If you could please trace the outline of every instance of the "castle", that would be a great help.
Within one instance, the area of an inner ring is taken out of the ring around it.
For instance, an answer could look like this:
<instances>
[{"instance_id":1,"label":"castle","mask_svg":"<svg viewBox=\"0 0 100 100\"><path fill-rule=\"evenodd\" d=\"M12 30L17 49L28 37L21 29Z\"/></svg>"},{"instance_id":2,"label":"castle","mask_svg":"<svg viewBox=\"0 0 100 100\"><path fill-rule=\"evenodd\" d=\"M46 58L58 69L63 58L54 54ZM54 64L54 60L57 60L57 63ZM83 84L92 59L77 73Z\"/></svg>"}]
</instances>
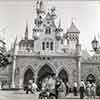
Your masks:
<instances>
[{"instance_id":1,"label":"castle","mask_svg":"<svg viewBox=\"0 0 100 100\"><path fill-rule=\"evenodd\" d=\"M57 17L56 13L56 9L54 7L52 8L47 12L46 13L43 6L43 2L42 0L38 0L36 3L36 15L37 15L34 21L33 34L33 39L29 39L28 36L28 25L26 22L26 28L25 35L24 39L20 41L16 47L15 51L13 67L12 71L12 87L16 87L21 88L27 83L29 79L34 79L36 83L40 86L42 83L43 79L47 76L49 72L55 73L57 77L60 77L65 83L68 82L72 85L74 81L75 81L79 82L80 78L80 51L79 36L80 32L76 27L73 21L65 34L61 26L61 21L59 18L59 24L57 25L56 26L55 21Z\"/></svg>"},{"instance_id":2,"label":"castle","mask_svg":"<svg viewBox=\"0 0 100 100\"><path fill-rule=\"evenodd\" d=\"M99 60L100 57L95 56L84 59L85 58L81 56L81 47L79 39L80 32L73 21L72 22L70 26L71 27L68 27L66 32L65 33L61 25L61 20L60 18L57 26L56 21L57 17L56 13L56 9L54 7L52 8L47 12L45 10L43 4L44 3L43 0L37 0L36 5L36 17L34 20L33 34L32 39L29 39L28 35L28 23L26 23L26 26L24 39L20 40L17 45L15 40L15 42L13 51L14 55L13 60L13 64L10 68L10 70L7 76L11 78L8 80L11 85L12 88L22 88L27 84L29 80L33 80L34 79L38 86L42 86L42 82L49 73L55 73L57 78L58 77L61 78L64 82L66 85L67 81L72 87L75 80L79 85L80 80L82 79L86 81L86 80L95 81L99 80L99 78L100 74L98 69L100 65Z\"/></svg>"}]
</instances>

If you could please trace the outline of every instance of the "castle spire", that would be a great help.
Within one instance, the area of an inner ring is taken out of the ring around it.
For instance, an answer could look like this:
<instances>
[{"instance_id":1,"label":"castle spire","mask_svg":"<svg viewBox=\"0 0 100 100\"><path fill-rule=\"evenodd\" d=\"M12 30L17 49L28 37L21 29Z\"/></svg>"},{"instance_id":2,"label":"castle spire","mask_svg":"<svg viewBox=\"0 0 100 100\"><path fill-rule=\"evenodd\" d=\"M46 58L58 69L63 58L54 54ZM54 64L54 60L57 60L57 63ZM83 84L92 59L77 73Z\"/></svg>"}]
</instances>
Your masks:
<instances>
[{"instance_id":1,"label":"castle spire","mask_svg":"<svg viewBox=\"0 0 100 100\"><path fill-rule=\"evenodd\" d=\"M60 17L58 26L59 32L61 32L64 30L61 28L61 19Z\"/></svg>"},{"instance_id":2,"label":"castle spire","mask_svg":"<svg viewBox=\"0 0 100 100\"><path fill-rule=\"evenodd\" d=\"M28 22L26 22L26 26L25 33L25 40L28 40Z\"/></svg>"},{"instance_id":3,"label":"castle spire","mask_svg":"<svg viewBox=\"0 0 100 100\"><path fill-rule=\"evenodd\" d=\"M80 32L74 23L73 18L72 19L71 24L69 28L67 30L68 33L80 33Z\"/></svg>"},{"instance_id":4,"label":"castle spire","mask_svg":"<svg viewBox=\"0 0 100 100\"><path fill-rule=\"evenodd\" d=\"M61 28L61 19L60 17L59 22L58 28Z\"/></svg>"},{"instance_id":5,"label":"castle spire","mask_svg":"<svg viewBox=\"0 0 100 100\"><path fill-rule=\"evenodd\" d=\"M74 21L74 18L72 17L71 22L73 25Z\"/></svg>"},{"instance_id":6,"label":"castle spire","mask_svg":"<svg viewBox=\"0 0 100 100\"><path fill-rule=\"evenodd\" d=\"M96 37L95 33L94 36L94 40L97 40Z\"/></svg>"}]
</instances>

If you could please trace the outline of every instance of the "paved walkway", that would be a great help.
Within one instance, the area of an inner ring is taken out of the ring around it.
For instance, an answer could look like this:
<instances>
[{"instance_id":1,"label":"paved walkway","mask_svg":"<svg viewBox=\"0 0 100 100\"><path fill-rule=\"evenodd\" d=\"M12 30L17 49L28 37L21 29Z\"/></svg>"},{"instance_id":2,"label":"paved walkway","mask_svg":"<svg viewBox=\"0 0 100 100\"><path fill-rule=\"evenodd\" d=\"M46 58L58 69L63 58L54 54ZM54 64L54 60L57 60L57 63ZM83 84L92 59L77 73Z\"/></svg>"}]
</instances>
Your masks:
<instances>
[{"instance_id":1,"label":"paved walkway","mask_svg":"<svg viewBox=\"0 0 100 100\"><path fill-rule=\"evenodd\" d=\"M32 94L25 94L25 91L21 90L17 91L8 91L2 90L4 91L0 90L0 100L34 100L38 99L38 94L40 93ZM73 100L78 99L79 100L79 95L77 96L73 96L73 94L71 94L67 95L64 99L71 100L69 99ZM99 98L98 100L100 100Z\"/></svg>"},{"instance_id":2,"label":"paved walkway","mask_svg":"<svg viewBox=\"0 0 100 100\"><path fill-rule=\"evenodd\" d=\"M34 100L38 98L38 94L25 94L25 92L23 91L0 91L0 100L33 100L34 98Z\"/></svg>"},{"instance_id":3,"label":"paved walkway","mask_svg":"<svg viewBox=\"0 0 100 100\"><path fill-rule=\"evenodd\" d=\"M71 93L65 97L68 99L80 99L80 95L78 93L78 96L74 96L73 93ZM87 99L87 96L85 96L84 99L91 100L91 99ZM100 99L97 95L96 98L97 99L99 99L100 100ZM94 99L92 99L92 100L93 100Z\"/></svg>"}]
</instances>

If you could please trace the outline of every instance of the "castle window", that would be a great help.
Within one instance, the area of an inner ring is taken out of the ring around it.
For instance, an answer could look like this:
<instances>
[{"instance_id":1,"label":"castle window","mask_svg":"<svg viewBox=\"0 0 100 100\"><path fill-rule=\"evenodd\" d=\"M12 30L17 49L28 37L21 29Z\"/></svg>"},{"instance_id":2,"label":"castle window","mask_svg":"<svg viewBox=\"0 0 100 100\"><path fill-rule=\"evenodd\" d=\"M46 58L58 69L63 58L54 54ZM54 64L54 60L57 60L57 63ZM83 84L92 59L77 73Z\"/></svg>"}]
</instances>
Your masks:
<instances>
[{"instance_id":1,"label":"castle window","mask_svg":"<svg viewBox=\"0 0 100 100\"><path fill-rule=\"evenodd\" d=\"M51 50L53 50L53 42L51 42Z\"/></svg>"},{"instance_id":2,"label":"castle window","mask_svg":"<svg viewBox=\"0 0 100 100\"><path fill-rule=\"evenodd\" d=\"M43 57L43 60L45 60L45 57Z\"/></svg>"},{"instance_id":3,"label":"castle window","mask_svg":"<svg viewBox=\"0 0 100 100\"><path fill-rule=\"evenodd\" d=\"M49 27L47 27L45 33L46 34L51 34L51 28Z\"/></svg>"},{"instance_id":4,"label":"castle window","mask_svg":"<svg viewBox=\"0 0 100 100\"><path fill-rule=\"evenodd\" d=\"M49 42L47 42L46 47L49 48Z\"/></svg>"},{"instance_id":5,"label":"castle window","mask_svg":"<svg viewBox=\"0 0 100 100\"><path fill-rule=\"evenodd\" d=\"M45 50L45 42L43 42L42 45L42 50Z\"/></svg>"},{"instance_id":6,"label":"castle window","mask_svg":"<svg viewBox=\"0 0 100 100\"><path fill-rule=\"evenodd\" d=\"M74 36L73 39L74 40L75 40Z\"/></svg>"},{"instance_id":7,"label":"castle window","mask_svg":"<svg viewBox=\"0 0 100 100\"><path fill-rule=\"evenodd\" d=\"M47 60L50 60L50 57L47 57Z\"/></svg>"}]
</instances>

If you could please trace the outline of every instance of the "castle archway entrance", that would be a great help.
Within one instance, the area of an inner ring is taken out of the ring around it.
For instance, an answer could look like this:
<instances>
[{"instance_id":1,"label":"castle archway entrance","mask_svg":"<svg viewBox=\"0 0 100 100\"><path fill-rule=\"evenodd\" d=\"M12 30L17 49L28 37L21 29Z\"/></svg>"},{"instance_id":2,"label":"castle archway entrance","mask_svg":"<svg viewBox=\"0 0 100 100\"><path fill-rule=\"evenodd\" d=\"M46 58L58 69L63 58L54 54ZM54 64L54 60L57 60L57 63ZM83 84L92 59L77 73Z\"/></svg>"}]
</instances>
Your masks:
<instances>
[{"instance_id":1,"label":"castle archway entrance","mask_svg":"<svg viewBox=\"0 0 100 100\"><path fill-rule=\"evenodd\" d=\"M68 81L68 76L67 72L63 69L59 72L58 77L59 78L65 83L65 86Z\"/></svg>"},{"instance_id":2,"label":"castle archway entrance","mask_svg":"<svg viewBox=\"0 0 100 100\"><path fill-rule=\"evenodd\" d=\"M23 83L24 87L27 86L27 85L29 81L29 80L33 80L34 78L33 79L34 74L32 70L29 68L29 70L28 68L24 74L24 79Z\"/></svg>"},{"instance_id":3,"label":"castle archway entrance","mask_svg":"<svg viewBox=\"0 0 100 100\"><path fill-rule=\"evenodd\" d=\"M37 84L39 89L41 89L43 84L44 83L45 83L47 79L50 74L54 73L54 72L51 67L47 64L45 64L45 66L44 64L40 70L39 69L38 75Z\"/></svg>"}]
</instances>

